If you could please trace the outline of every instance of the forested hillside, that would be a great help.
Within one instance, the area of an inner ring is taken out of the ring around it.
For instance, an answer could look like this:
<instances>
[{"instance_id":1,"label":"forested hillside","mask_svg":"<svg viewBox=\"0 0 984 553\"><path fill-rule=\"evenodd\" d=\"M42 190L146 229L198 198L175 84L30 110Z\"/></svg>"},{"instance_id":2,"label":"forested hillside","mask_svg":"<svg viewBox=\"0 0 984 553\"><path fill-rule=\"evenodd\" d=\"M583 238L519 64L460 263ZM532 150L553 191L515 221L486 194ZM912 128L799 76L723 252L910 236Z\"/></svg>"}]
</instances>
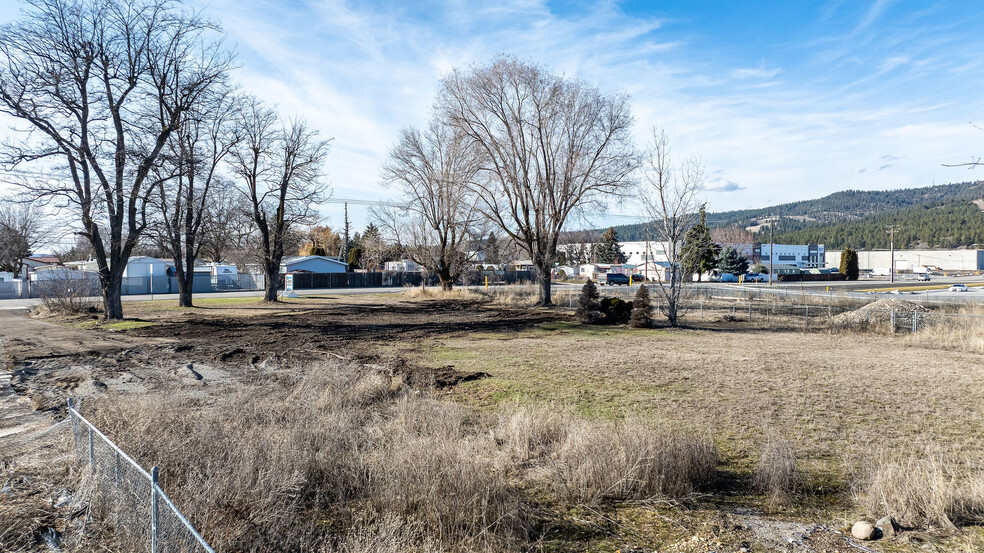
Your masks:
<instances>
[{"instance_id":1,"label":"forested hillside","mask_svg":"<svg viewBox=\"0 0 984 553\"><path fill-rule=\"evenodd\" d=\"M887 225L897 225L896 248L926 247L941 248L967 247L984 242L984 214L974 201L984 197L984 184L976 181L919 188L884 191L845 190L818 199L795 202L764 208L707 213L708 225L714 227L737 225L754 228L781 215L781 222L776 223L775 241L786 243L824 243L828 248L837 249L849 246L862 249L885 248L889 247L889 237L886 233ZM647 224L615 226L621 241L645 240ZM768 224L755 237L761 241L768 241Z\"/></svg>"},{"instance_id":2,"label":"forested hillside","mask_svg":"<svg viewBox=\"0 0 984 553\"><path fill-rule=\"evenodd\" d=\"M955 200L933 204L924 204L899 210L879 213L858 219L831 223L798 221L785 219L776 227L775 241L781 243L822 243L829 249L841 249L845 247L860 249L879 249L888 248L890 239L886 229L891 225L897 226L895 241L896 248L950 248L967 247L977 244L984 244L984 215L978 205L968 200ZM758 241L768 241L768 229L756 234Z\"/></svg>"}]
</instances>

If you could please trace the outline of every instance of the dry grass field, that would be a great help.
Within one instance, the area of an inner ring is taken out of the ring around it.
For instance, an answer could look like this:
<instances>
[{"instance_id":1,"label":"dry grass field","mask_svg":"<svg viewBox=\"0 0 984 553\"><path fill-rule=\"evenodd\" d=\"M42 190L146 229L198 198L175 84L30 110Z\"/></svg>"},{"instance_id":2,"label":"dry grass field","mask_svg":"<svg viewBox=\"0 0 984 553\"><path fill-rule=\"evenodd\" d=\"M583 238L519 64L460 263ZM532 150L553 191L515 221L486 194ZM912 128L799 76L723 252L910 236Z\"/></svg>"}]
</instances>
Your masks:
<instances>
[{"instance_id":1,"label":"dry grass field","mask_svg":"<svg viewBox=\"0 0 984 553\"><path fill-rule=\"evenodd\" d=\"M798 330L782 319L743 321L711 309L685 329L584 326L572 321L570 311L527 309L524 295L414 292L402 295L361 297L322 295L270 306L249 299L202 301L196 309L175 309L168 301L128 305L128 324L107 327L86 317L46 320L6 317L2 329L15 389L53 422L67 396L83 397L83 410L141 463L161 465L167 491L219 551L751 551L976 551L984 549L984 355L962 342L839 328ZM64 533L66 550L128 549L125 532L106 521L81 522L78 509L99 499L77 492L75 507L52 508L44 495L79 485L75 471L46 466L60 481L37 489L21 482L39 476L36 451L5 449L0 478L10 489L0 520L21 531L0 533L0 550L44 550L31 524L52 525ZM846 538L853 520L893 515L906 528L898 537L860 544ZM198 381L179 376L189 362L204 376ZM33 518L18 519L17 504Z\"/></svg>"}]
</instances>

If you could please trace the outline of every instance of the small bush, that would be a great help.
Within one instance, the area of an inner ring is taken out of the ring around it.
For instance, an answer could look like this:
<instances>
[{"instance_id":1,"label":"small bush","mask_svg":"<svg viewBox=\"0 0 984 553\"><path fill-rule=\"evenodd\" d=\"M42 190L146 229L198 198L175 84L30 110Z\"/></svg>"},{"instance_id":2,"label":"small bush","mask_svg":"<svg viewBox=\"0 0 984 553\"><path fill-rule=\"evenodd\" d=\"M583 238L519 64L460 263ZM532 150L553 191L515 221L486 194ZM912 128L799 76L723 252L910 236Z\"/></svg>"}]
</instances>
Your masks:
<instances>
[{"instance_id":1,"label":"small bush","mask_svg":"<svg viewBox=\"0 0 984 553\"><path fill-rule=\"evenodd\" d=\"M647 328L651 326L653 321L653 315L651 299L649 292L645 285L640 285L634 299L629 323L632 328Z\"/></svg>"},{"instance_id":2,"label":"small bush","mask_svg":"<svg viewBox=\"0 0 984 553\"><path fill-rule=\"evenodd\" d=\"M594 282L589 279L583 286L579 297L577 310L575 312L575 316L578 321L585 324L597 324L604 316L601 307L600 295Z\"/></svg>"},{"instance_id":3,"label":"small bush","mask_svg":"<svg viewBox=\"0 0 984 553\"><path fill-rule=\"evenodd\" d=\"M628 322L633 308L633 303L622 300L618 298L604 298L600 304L600 308L603 315L602 324L623 324Z\"/></svg>"},{"instance_id":4,"label":"small bush","mask_svg":"<svg viewBox=\"0 0 984 553\"><path fill-rule=\"evenodd\" d=\"M96 305L100 291L98 280L93 274L76 271L67 270L59 272L58 278L32 281L32 285L41 301L42 308L49 313L59 315L71 315L91 312L95 311Z\"/></svg>"},{"instance_id":5,"label":"small bush","mask_svg":"<svg viewBox=\"0 0 984 553\"><path fill-rule=\"evenodd\" d=\"M774 500L780 502L788 500L796 491L799 485L799 476L795 451L790 443L782 437L775 435L770 435L766 442L755 470L753 481L754 488L761 493L768 495Z\"/></svg>"},{"instance_id":6,"label":"small bush","mask_svg":"<svg viewBox=\"0 0 984 553\"><path fill-rule=\"evenodd\" d=\"M855 489L855 498L862 508L873 516L891 515L904 526L954 528L960 525L984 523L984 470L956 456L927 448L915 454L905 455L883 451L869 460Z\"/></svg>"}]
</instances>

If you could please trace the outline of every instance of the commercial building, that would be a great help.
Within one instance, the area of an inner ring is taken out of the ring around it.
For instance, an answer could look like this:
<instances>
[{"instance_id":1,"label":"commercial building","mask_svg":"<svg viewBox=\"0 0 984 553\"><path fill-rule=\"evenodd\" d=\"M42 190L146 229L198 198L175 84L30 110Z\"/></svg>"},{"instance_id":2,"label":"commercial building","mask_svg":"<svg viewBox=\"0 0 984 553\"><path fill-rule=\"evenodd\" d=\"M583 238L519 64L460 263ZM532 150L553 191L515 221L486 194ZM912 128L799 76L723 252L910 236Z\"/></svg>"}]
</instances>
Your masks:
<instances>
[{"instance_id":1,"label":"commercial building","mask_svg":"<svg viewBox=\"0 0 984 553\"><path fill-rule=\"evenodd\" d=\"M941 250L913 249L897 250L894 251L895 261L895 271L900 272L922 272L926 270L957 271L984 271L984 250L974 249ZM873 271L887 274L892 266L892 255L891 250L872 250L868 251L858 250L859 266L860 271ZM827 252L825 260L826 267L839 267L842 251Z\"/></svg>"}]
</instances>

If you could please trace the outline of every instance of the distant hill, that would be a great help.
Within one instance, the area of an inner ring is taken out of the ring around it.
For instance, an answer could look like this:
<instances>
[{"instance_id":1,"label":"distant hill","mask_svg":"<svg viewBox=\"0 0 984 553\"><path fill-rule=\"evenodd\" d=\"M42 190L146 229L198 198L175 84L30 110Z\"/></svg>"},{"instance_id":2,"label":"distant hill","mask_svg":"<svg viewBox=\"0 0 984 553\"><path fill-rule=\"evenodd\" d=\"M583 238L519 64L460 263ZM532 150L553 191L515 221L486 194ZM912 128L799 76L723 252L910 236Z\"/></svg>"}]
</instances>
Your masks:
<instances>
[{"instance_id":1,"label":"distant hill","mask_svg":"<svg viewBox=\"0 0 984 553\"><path fill-rule=\"evenodd\" d=\"M831 249L850 247L866 249L887 248L890 240L884 228L893 224L901 227L896 236L896 248L921 247L956 248L984 244L984 186L979 181L926 187L883 191L848 190L834 193L819 199L794 202L763 208L707 213L707 222L712 228L738 225L756 232L756 240L767 241L769 224L776 221L775 241L785 243L822 243ZM647 224L615 226L621 241L645 240Z\"/></svg>"}]
</instances>

